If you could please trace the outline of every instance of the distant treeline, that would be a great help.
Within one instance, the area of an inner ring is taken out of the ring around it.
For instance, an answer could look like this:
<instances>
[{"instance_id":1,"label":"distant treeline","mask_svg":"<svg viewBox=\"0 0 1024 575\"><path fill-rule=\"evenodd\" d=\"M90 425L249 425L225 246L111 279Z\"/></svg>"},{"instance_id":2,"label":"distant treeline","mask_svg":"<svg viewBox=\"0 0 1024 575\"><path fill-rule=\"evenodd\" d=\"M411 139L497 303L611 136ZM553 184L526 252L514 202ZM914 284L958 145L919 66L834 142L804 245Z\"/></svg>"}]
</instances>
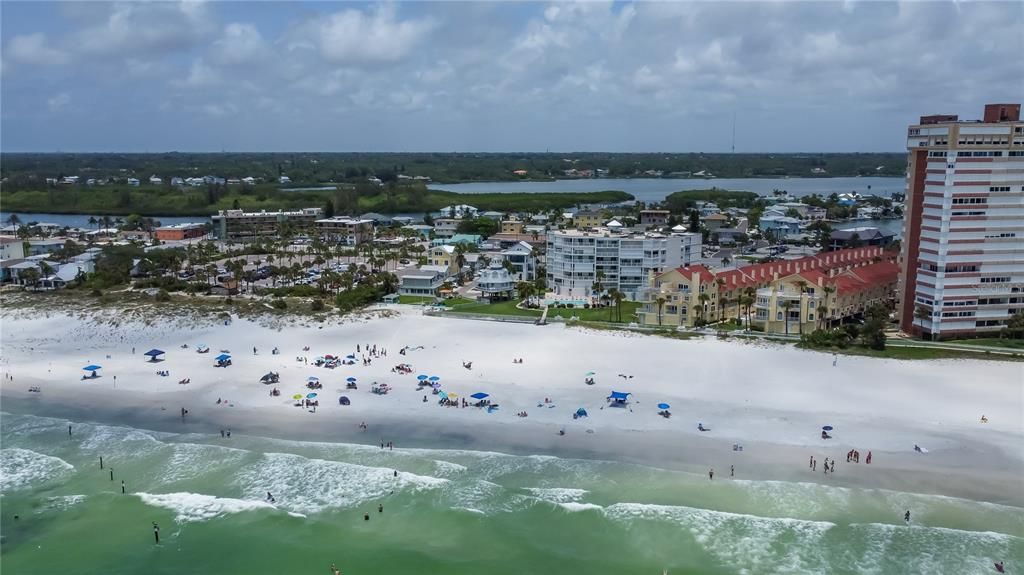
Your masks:
<instances>
[{"instance_id":1,"label":"distant treeline","mask_svg":"<svg viewBox=\"0 0 1024 575\"><path fill-rule=\"evenodd\" d=\"M905 153L824 154L574 153L172 153L124 154L110 153L78 154L0 153L0 175L4 191L41 190L47 179L78 175L82 182L89 178L122 180L132 177L145 181L152 175L158 175L169 188L171 178L212 175L224 178L251 177L274 183L284 174L295 184L356 183L375 177L385 182L397 180L399 175L428 178L439 183L486 181L542 180L566 177L563 172L574 169L583 173L605 170L611 178L652 177L648 172L661 173L660 177L684 177L702 172L721 178L865 176L903 176L906 162Z\"/></svg>"},{"instance_id":2,"label":"distant treeline","mask_svg":"<svg viewBox=\"0 0 1024 575\"><path fill-rule=\"evenodd\" d=\"M41 190L3 190L3 210L10 212L34 212L72 214L91 214L159 216L207 216L224 209L244 209L250 211L323 207L336 214L356 214L368 212L391 213L427 213L452 204L470 204L482 210L509 211L545 211L566 208L582 204L622 202L633 199L632 195L619 191L580 193L513 193L467 194L430 190L422 183L397 184L393 182L381 186L367 183L339 186L334 190L300 191L278 189L277 185L229 186L218 184L197 188L171 188L163 186L145 186L133 187L122 184L99 186L64 185L47 187Z\"/></svg>"}]
</instances>

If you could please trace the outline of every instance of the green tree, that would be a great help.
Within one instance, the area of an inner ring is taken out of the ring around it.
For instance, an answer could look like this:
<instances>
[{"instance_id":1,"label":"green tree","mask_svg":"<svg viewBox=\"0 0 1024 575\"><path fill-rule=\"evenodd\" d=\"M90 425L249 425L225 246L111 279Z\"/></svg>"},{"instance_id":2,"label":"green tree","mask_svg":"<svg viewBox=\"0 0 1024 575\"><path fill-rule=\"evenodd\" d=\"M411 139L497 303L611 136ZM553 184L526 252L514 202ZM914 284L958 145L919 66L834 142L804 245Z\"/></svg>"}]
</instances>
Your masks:
<instances>
[{"instance_id":1,"label":"green tree","mask_svg":"<svg viewBox=\"0 0 1024 575\"><path fill-rule=\"evenodd\" d=\"M695 210L691 210L689 213L689 220L688 231L692 233L696 233L700 231L700 214Z\"/></svg>"},{"instance_id":2,"label":"green tree","mask_svg":"<svg viewBox=\"0 0 1024 575\"><path fill-rule=\"evenodd\" d=\"M666 298L660 295L656 300L658 308L658 325L662 327L662 311L663 307L666 302Z\"/></svg>"}]
</instances>

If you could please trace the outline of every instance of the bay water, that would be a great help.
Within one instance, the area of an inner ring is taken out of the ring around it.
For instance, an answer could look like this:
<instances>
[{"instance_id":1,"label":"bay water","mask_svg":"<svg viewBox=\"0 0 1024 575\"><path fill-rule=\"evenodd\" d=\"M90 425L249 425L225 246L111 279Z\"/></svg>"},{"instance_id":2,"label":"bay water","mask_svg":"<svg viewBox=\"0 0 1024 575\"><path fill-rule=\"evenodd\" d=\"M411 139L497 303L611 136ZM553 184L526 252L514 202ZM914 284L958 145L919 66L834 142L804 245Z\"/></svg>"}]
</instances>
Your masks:
<instances>
[{"instance_id":1,"label":"bay water","mask_svg":"<svg viewBox=\"0 0 1024 575\"><path fill-rule=\"evenodd\" d=\"M0 526L3 538L0 559L4 574L65 573L146 574L213 573L326 573L333 562L347 575L376 573L519 574L523 573L662 574L859 573L993 573L993 561L1005 560L1009 574L1024 570L1024 510L1010 506L925 494L829 486L811 482L751 481L721 469L715 477L614 462L439 449L382 449L378 446L282 440L259 437L169 433L4 412L0 418ZM160 544L154 544L153 522L160 526ZM913 509L912 522L904 524L903 510Z\"/></svg>"}]
</instances>

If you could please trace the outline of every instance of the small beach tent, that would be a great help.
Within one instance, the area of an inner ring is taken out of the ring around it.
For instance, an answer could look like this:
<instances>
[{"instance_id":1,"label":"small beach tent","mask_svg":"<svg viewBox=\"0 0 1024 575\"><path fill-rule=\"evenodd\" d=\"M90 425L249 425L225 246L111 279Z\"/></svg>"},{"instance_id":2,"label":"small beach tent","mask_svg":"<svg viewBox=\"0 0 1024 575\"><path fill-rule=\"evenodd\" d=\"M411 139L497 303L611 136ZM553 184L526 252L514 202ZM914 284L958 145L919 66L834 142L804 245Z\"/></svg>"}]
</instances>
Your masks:
<instances>
[{"instance_id":1,"label":"small beach tent","mask_svg":"<svg viewBox=\"0 0 1024 575\"><path fill-rule=\"evenodd\" d=\"M216 357L215 360L219 362L223 362L230 359L231 357L230 355L226 354L221 354Z\"/></svg>"},{"instance_id":2,"label":"small beach tent","mask_svg":"<svg viewBox=\"0 0 1024 575\"><path fill-rule=\"evenodd\" d=\"M581 407L576 410L576 416L579 417L587 417L588 415L587 411L583 408Z\"/></svg>"},{"instance_id":3,"label":"small beach tent","mask_svg":"<svg viewBox=\"0 0 1024 575\"><path fill-rule=\"evenodd\" d=\"M481 392L476 392L478 393L475 393L470 396L471 398L481 400L486 398L489 397L489 394Z\"/></svg>"},{"instance_id":4,"label":"small beach tent","mask_svg":"<svg viewBox=\"0 0 1024 575\"><path fill-rule=\"evenodd\" d=\"M612 391L606 400L611 401L612 405L624 405L628 402L628 398L631 393L627 392L622 392Z\"/></svg>"},{"instance_id":5,"label":"small beach tent","mask_svg":"<svg viewBox=\"0 0 1024 575\"><path fill-rule=\"evenodd\" d=\"M345 406L346 406L350 405L350 401L348 397L346 396L340 396L339 399L339 404Z\"/></svg>"},{"instance_id":6,"label":"small beach tent","mask_svg":"<svg viewBox=\"0 0 1024 575\"><path fill-rule=\"evenodd\" d=\"M197 353L205 353L209 352L209 347L205 344L197 344L196 349Z\"/></svg>"},{"instance_id":7,"label":"small beach tent","mask_svg":"<svg viewBox=\"0 0 1024 575\"><path fill-rule=\"evenodd\" d=\"M83 370L89 372L89 376L82 376L88 379L96 378L99 377L97 373L98 370L101 369L101 366L95 365L90 365L83 367Z\"/></svg>"},{"instance_id":8,"label":"small beach tent","mask_svg":"<svg viewBox=\"0 0 1024 575\"><path fill-rule=\"evenodd\" d=\"M157 362L159 356L164 355L164 351L154 348L145 353L144 355L149 357L151 362Z\"/></svg>"}]
</instances>

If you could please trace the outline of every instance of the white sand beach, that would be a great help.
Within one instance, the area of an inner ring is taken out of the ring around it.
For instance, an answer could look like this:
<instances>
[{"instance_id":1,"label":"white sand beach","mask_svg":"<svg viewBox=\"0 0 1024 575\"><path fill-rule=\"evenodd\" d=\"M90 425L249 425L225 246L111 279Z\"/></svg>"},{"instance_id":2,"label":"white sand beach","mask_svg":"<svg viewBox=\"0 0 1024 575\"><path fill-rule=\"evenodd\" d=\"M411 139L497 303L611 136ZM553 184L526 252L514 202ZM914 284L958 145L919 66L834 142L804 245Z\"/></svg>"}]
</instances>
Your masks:
<instances>
[{"instance_id":1,"label":"white sand beach","mask_svg":"<svg viewBox=\"0 0 1024 575\"><path fill-rule=\"evenodd\" d=\"M56 312L44 318L7 314L2 321L3 410L116 423L121 420L145 428L213 433L230 428L234 433L301 439L361 442L395 441L397 447L462 448L628 460L696 470L737 466L747 478L819 481L893 488L914 484L915 490L1021 504L1024 466L1024 363L970 360L903 361L844 356L798 350L790 346L704 339L683 341L621 332L428 317L401 305L395 316L312 327L265 328L245 320L197 326L109 325ZM499 410L441 407L436 396L417 389L417 374L440 376L441 389L467 399L475 392L487 392ZM313 367L313 359L324 354L365 356L367 343L387 350L387 356L330 369ZM316 413L295 405L292 395L309 393L304 384L311 375L323 382ZM837 459L837 473L829 476L807 471L809 457ZM272 398L259 377L270 371L279 372L281 396ZM632 393L627 408L607 407L606 398L612 390ZM99 379L82 381L83 365L102 365ZM213 367L220 350L231 351L233 366ZM153 347L165 351L164 361L151 364L143 354ZM392 385L387 396L369 392L373 381ZM861 464L844 463L850 449L860 450ZM670 403L671 419L658 416L658 403ZM833 425L833 440L820 439L822 425ZM411 375L391 372L400 363L412 364ZM358 390L345 390L347 377L357 377ZM589 416L574 420L572 414L582 406ZM197 354L196 344L208 344L211 353ZM595 386L583 383L588 372L594 372ZM338 396L347 395L352 405L339 406ZM874 454L870 467L863 462L868 450ZM183 424L179 412L183 406L190 412ZM929 452L915 453L915 443ZM700 422L711 431L697 431Z\"/></svg>"}]
</instances>

